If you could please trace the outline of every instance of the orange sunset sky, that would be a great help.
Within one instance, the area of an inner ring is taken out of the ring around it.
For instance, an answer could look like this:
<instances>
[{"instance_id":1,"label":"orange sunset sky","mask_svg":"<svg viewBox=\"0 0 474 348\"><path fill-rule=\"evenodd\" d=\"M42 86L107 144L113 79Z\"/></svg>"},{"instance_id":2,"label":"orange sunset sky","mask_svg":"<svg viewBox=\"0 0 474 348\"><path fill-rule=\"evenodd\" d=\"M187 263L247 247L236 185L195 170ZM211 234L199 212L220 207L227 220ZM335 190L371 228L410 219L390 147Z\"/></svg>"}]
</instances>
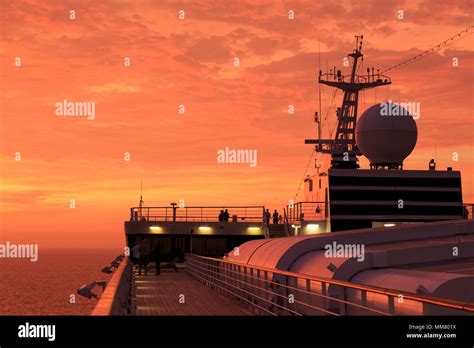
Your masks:
<instances>
[{"instance_id":1,"label":"orange sunset sky","mask_svg":"<svg viewBox=\"0 0 474 348\"><path fill-rule=\"evenodd\" d=\"M39 243L41 247L119 247L124 245L123 223L129 216L129 208L138 204L142 177L146 206L158 206L184 199L186 205L261 205L280 209L295 197L312 149L303 139L317 136L312 113L318 109L318 44L320 40L322 66L342 66L342 59L355 48L354 35L364 34L364 66L389 67L427 49L472 25L473 1L428 0L424 1L161 1L44 1L0 0L0 164L0 240L21 243ZM439 170L449 166L462 171L464 202L474 202L473 171L473 34L431 55L391 74L393 85L362 93L359 106L360 113L374 103L387 100L421 103L421 117L417 122L419 133L417 148L405 162L405 169L426 169L435 152ZM242 164L217 164L216 152L227 147L239 149L257 149L259 162L255 168ZM96 119L55 116L55 103L64 101L95 101ZM341 93L337 93L336 104L329 108L333 90L326 86L322 91L324 115L329 109L328 124L333 126L335 106L340 106ZM125 56L131 59L131 67L124 67ZM185 115L178 114L179 105L185 105ZM452 152L459 153L459 161L453 163ZM71 199L77 201L75 210L68 207ZM287 113L290 104L295 106L295 114ZM179 19L179 10L185 10L185 20ZM124 152L129 152L132 160L124 161ZM403 20L397 18L398 10L404 10ZM453 58L459 58L459 67L453 67ZM75 10L76 19L70 20L70 10ZM294 11L295 19L288 19L289 10ZM15 66L16 58L21 58L21 67ZM241 66L233 66L237 56Z\"/></svg>"}]
</instances>

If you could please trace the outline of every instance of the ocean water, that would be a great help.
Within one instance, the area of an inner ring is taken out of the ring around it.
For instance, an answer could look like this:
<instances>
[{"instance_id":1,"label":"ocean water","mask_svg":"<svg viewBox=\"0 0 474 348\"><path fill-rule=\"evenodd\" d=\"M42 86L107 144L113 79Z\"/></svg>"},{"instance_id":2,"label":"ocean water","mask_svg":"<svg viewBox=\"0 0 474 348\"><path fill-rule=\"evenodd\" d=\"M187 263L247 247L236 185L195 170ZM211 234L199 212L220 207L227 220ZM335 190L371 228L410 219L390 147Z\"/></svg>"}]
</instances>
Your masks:
<instances>
[{"instance_id":1,"label":"ocean water","mask_svg":"<svg viewBox=\"0 0 474 348\"><path fill-rule=\"evenodd\" d=\"M95 280L109 280L111 276L99 271L108 264L124 250L112 249L97 249L93 250L77 249L52 249L44 250L40 249L38 261L33 263L28 259L0 259L0 315L90 315L98 299L93 298L89 300L77 294L77 290L81 285L89 283ZM75 303L70 302L70 294L75 295ZM100 294L102 289L96 288L94 292Z\"/></svg>"}]
</instances>

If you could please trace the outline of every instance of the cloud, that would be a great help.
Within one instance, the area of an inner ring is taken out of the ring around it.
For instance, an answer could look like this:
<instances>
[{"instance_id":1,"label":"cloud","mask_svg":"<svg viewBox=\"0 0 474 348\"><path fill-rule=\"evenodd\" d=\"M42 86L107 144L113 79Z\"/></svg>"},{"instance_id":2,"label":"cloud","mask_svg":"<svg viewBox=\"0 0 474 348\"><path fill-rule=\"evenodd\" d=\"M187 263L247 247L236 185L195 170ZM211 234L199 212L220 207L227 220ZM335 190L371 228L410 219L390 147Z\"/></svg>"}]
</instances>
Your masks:
<instances>
[{"instance_id":1,"label":"cloud","mask_svg":"<svg viewBox=\"0 0 474 348\"><path fill-rule=\"evenodd\" d=\"M151 201L166 204L180 197L198 204L219 204L224 198L241 205L261 203L278 207L293 198L313 147L304 144L304 138L314 138L316 130L312 115L318 108L318 50L320 41L322 69L342 66L342 59L355 48L354 35L364 34L364 61L360 71L372 66L384 69L419 53L465 28L470 22L470 1L322 1L304 0L291 2L259 1L200 1L186 2L143 0L132 4L120 0L96 1L0 1L2 28L0 53L2 84L0 88L2 179L21 189L6 190L2 201L19 215L27 214L51 236L69 227L72 217L77 228L90 232L78 234L86 247L97 231L118 244L123 242L116 234L127 214L128 204L134 204L140 176L146 178ZM359 111L383 99L420 102L422 110L418 146L410 161L411 168L425 168L431 148L472 148L472 89L474 58L470 39L464 39L420 61L390 73L392 86L360 93ZM249 168L216 166L216 149L224 147L258 149L258 167L252 172ZM97 117L93 121L54 117L54 104L64 99L98 101ZM336 107L341 105L341 92L332 105L333 89L322 87L322 112L328 117L324 132L334 124ZM71 195L80 197L80 208L74 211L57 209L59 203ZM472 196L473 187L465 184L474 171L469 165L464 165L463 194ZM15 233L27 230L9 220L4 227ZM50 213L61 217L52 231ZM14 68L14 57L22 57L23 67ZM73 22L67 16L70 9L76 9L77 17ZM187 13L184 22L177 17L181 8ZM124 57L131 57L131 67L123 67ZM398 20L395 13L404 9L405 19ZM96 207L109 210L107 216L100 215ZM14 161L15 152L22 152L22 161ZM452 67L453 56L459 59L459 68ZM295 106L295 115L288 114L289 103ZM295 20L288 19L289 9L295 10ZM240 57L240 67L233 66L234 56ZM131 162L124 161L124 152L131 153ZM180 105L185 105L185 115L177 112Z\"/></svg>"},{"instance_id":2,"label":"cloud","mask_svg":"<svg viewBox=\"0 0 474 348\"><path fill-rule=\"evenodd\" d=\"M107 83L100 85L91 86L87 89L91 93L106 94L115 93L137 93L141 91L141 89L139 86L126 84L127 83L116 83L110 82L112 83Z\"/></svg>"}]
</instances>

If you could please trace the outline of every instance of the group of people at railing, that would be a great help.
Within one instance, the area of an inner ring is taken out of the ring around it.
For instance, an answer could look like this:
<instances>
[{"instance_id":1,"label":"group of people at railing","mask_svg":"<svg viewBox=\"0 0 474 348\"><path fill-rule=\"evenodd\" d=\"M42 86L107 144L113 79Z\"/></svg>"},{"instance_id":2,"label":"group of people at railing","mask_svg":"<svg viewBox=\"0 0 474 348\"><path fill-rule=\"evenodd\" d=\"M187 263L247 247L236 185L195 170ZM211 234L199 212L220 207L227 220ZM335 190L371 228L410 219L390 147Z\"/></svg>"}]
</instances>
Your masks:
<instances>
[{"instance_id":1,"label":"group of people at railing","mask_svg":"<svg viewBox=\"0 0 474 348\"><path fill-rule=\"evenodd\" d=\"M219 222L225 222L229 221L230 213L229 215L228 209L224 209L226 210L220 210L220 213L218 217Z\"/></svg>"},{"instance_id":2,"label":"group of people at railing","mask_svg":"<svg viewBox=\"0 0 474 348\"><path fill-rule=\"evenodd\" d=\"M273 224L281 224L283 223L283 219L282 215L280 215L276 209L274 211L272 215L269 210L267 208L264 215L266 224L269 225L270 223L271 218L273 217Z\"/></svg>"}]
</instances>

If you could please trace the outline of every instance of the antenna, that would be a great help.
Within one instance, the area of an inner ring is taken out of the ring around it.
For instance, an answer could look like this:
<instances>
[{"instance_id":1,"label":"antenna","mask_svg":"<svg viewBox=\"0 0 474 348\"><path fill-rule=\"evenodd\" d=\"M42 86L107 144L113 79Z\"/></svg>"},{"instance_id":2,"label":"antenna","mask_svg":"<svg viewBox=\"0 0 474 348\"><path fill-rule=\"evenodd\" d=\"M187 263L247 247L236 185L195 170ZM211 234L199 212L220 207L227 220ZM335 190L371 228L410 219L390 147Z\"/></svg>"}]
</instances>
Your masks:
<instances>
[{"instance_id":1,"label":"antenna","mask_svg":"<svg viewBox=\"0 0 474 348\"><path fill-rule=\"evenodd\" d=\"M337 130L334 139L309 139L305 140L305 144L316 144L315 151L330 154L331 154L331 168L341 168L356 169L359 167L357 163L357 156L362 156L355 142L355 133L358 110L358 100L359 92L364 90L391 84L390 78L381 74L379 69L375 75L375 69L372 67L372 78L357 74L358 70L357 68L359 59L363 58L362 50L363 40L363 36L355 35L356 47L353 53L348 54L348 57L352 59L352 65L350 74L344 75L335 67L324 74L319 74L318 80L319 84L324 84L344 91L344 95L341 107L337 109Z\"/></svg>"},{"instance_id":2,"label":"antenna","mask_svg":"<svg viewBox=\"0 0 474 348\"><path fill-rule=\"evenodd\" d=\"M140 219L141 221L142 214L142 210L144 207L143 194L142 196L143 188L143 184L142 186L143 181L141 177L140 188L140 198L139 207Z\"/></svg>"},{"instance_id":3,"label":"antenna","mask_svg":"<svg viewBox=\"0 0 474 348\"><path fill-rule=\"evenodd\" d=\"M321 84L318 84L319 103L319 114L318 121L319 119L318 128L318 141L320 140L321 134L321 125L322 109L321 100L322 102L321 93ZM318 61L319 67L319 72L321 75L321 55L320 42L320 38L319 41L319 53L318 57L319 63Z\"/></svg>"}]
</instances>

